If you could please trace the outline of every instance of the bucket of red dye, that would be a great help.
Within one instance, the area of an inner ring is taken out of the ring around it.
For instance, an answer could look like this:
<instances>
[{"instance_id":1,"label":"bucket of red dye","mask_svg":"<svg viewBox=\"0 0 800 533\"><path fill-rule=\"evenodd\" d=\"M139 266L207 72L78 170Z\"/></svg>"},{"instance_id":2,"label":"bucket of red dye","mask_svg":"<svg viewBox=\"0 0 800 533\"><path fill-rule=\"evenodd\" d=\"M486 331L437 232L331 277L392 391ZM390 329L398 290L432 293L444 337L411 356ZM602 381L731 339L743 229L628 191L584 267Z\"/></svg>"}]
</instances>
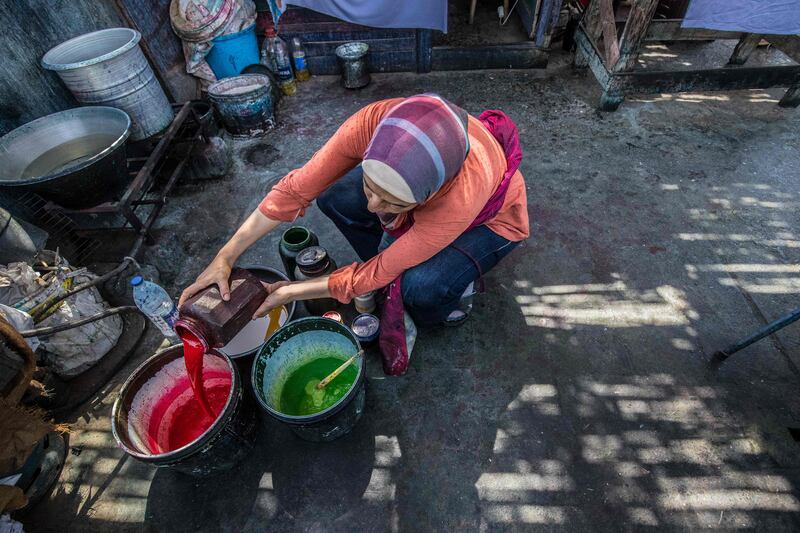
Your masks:
<instances>
[{"instance_id":1,"label":"bucket of red dye","mask_svg":"<svg viewBox=\"0 0 800 533\"><path fill-rule=\"evenodd\" d=\"M212 419L204 413L201 405L194 397L184 360L182 346L173 346L154 355L137 368L123 385L112 409L112 432L119 446L134 458L157 467L166 467L197 477L203 477L229 469L248 454L253 445L256 429L256 412L243 393L242 381L235 366L228 357L213 351L204 355L202 374L208 402L216 418Z\"/></svg>"},{"instance_id":2,"label":"bucket of red dye","mask_svg":"<svg viewBox=\"0 0 800 533\"><path fill-rule=\"evenodd\" d=\"M269 415L286 424L301 438L314 442L331 441L351 431L363 413L365 402L365 357L359 357L321 391L314 388L319 382L360 350L360 343L351 330L338 321L321 317L308 317L291 322L276 332L259 351L253 363L251 378L254 393L259 404Z\"/></svg>"}]
</instances>

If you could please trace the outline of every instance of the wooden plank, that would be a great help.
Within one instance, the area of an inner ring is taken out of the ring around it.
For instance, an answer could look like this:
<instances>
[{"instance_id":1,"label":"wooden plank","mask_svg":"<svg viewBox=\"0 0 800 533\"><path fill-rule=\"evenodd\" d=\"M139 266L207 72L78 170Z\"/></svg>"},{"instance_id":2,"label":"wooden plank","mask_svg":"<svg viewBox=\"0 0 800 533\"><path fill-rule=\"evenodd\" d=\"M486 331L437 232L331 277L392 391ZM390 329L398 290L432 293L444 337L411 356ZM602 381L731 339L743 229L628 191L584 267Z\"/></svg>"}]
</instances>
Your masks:
<instances>
[{"instance_id":1,"label":"wooden plank","mask_svg":"<svg viewBox=\"0 0 800 533\"><path fill-rule=\"evenodd\" d=\"M516 8L515 8L521 19L523 27L525 30L529 38L533 38L535 34L536 10L537 4L538 4L536 0L519 0Z\"/></svg>"},{"instance_id":2,"label":"wooden plank","mask_svg":"<svg viewBox=\"0 0 800 533\"><path fill-rule=\"evenodd\" d=\"M602 22L600 17L599 8L600 3L599 0L592 0L584 12L581 22L585 30L586 34L593 44L598 44L601 33Z\"/></svg>"},{"instance_id":3,"label":"wooden plank","mask_svg":"<svg viewBox=\"0 0 800 533\"><path fill-rule=\"evenodd\" d=\"M412 51L416 52L416 40L402 38L404 39L375 39L367 41L370 54L381 52L402 51ZM351 42L348 40L334 40L322 42L304 41L303 46L307 57L314 57L328 55L335 55L335 49L339 46Z\"/></svg>"},{"instance_id":4,"label":"wooden plank","mask_svg":"<svg viewBox=\"0 0 800 533\"><path fill-rule=\"evenodd\" d=\"M432 70L456 70L526 68L545 68L547 64L548 52L536 47L531 43L517 43L515 44L493 45L478 47L433 47L432 52Z\"/></svg>"},{"instance_id":5,"label":"wooden plank","mask_svg":"<svg viewBox=\"0 0 800 533\"><path fill-rule=\"evenodd\" d=\"M653 71L646 70L630 72L613 73L609 86L612 92L622 94L645 93L669 93L693 91L735 90L750 89L761 89L796 86L800 82L800 65L785 66L728 68L700 70Z\"/></svg>"},{"instance_id":6,"label":"wooden plank","mask_svg":"<svg viewBox=\"0 0 800 533\"><path fill-rule=\"evenodd\" d=\"M788 89L780 101L779 104L781 107L792 108L800 106L800 83L792 86Z\"/></svg>"},{"instance_id":7,"label":"wooden plank","mask_svg":"<svg viewBox=\"0 0 800 533\"><path fill-rule=\"evenodd\" d=\"M743 65L761 41L763 37L759 34L745 34L739 41L734 49L728 63L730 65Z\"/></svg>"},{"instance_id":8,"label":"wooden plank","mask_svg":"<svg viewBox=\"0 0 800 533\"><path fill-rule=\"evenodd\" d=\"M368 59L370 72L412 72L416 70L416 53L412 50L407 51L391 52L381 52L369 55ZM328 55L307 58L309 66L309 70L315 75L339 75L341 72L337 59L334 55Z\"/></svg>"},{"instance_id":9,"label":"wooden plank","mask_svg":"<svg viewBox=\"0 0 800 533\"><path fill-rule=\"evenodd\" d=\"M582 57L581 61L585 61L588 66L591 70L599 84L605 89L608 85L610 77L610 73L604 64L602 58L583 28L579 25L575 33L576 54L580 53Z\"/></svg>"},{"instance_id":10,"label":"wooden plank","mask_svg":"<svg viewBox=\"0 0 800 533\"><path fill-rule=\"evenodd\" d=\"M658 4L658 0L633 0L627 20L619 44L619 49L620 55L619 60L613 68L616 71L625 71L630 70L635 66L638 56L642 40L652 19Z\"/></svg>"},{"instance_id":11,"label":"wooden plank","mask_svg":"<svg viewBox=\"0 0 800 533\"><path fill-rule=\"evenodd\" d=\"M652 20L644 39L646 42L657 41L680 41L703 40L732 39L739 40L744 34L743 32L712 30L708 29L692 28L681 28L681 20L667 19L661 20Z\"/></svg>"},{"instance_id":12,"label":"wooden plank","mask_svg":"<svg viewBox=\"0 0 800 533\"><path fill-rule=\"evenodd\" d=\"M304 8L294 6L290 6L281 17L279 23L279 32L288 31L301 31L305 28L318 31L323 28L327 31L350 31L369 30L369 27L347 22L325 14Z\"/></svg>"},{"instance_id":13,"label":"wooden plank","mask_svg":"<svg viewBox=\"0 0 800 533\"><path fill-rule=\"evenodd\" d=\"M792 36L784 35L780 36L768 35L770 36L765 36L770 43L786 55L796 62L800 63L800 36Z\"/></svg>"},{"instance_id":14,"label":"wooden plank","mask_svg":"<svg viewBox=\"0 0 800 533\"><path fill-rule=\"evenodd\" d=\"M432 65L432 31L427 29L419 29L417 32L417 47L416 51L417 59L417 73L426 73L431 71Z\"/></svg>"},{"instance_id":15,"label":"wooden plank","mask_svg":"<svg viewBox=\"0 0 800 533\"><path fill-rule=\"evenodd\" d=\"M294 37L299 37L303 42L310 41L316 42L337 41L361 41L368 42L375 39L408 39L411 41L416 41L416 34L414 30L406 31L344 31L340 32L330 31L311 31L289 32L281 31L280 35L282 39L289 41Z\"/></svg>"},{"instance_id":16,"label":"wooden plank","mask_svg":"<svg viewBox=\"0 0 800 533\"><path fill-rule=\"evenodd\" d=\"M537 29L537 35L535 41L536 46L545 49L549 49L551 42L553 33L557 25L563 4L563 0L553 0L549 14L549 16L544 18L540 17L540 28Z\"/></svg>"},{"instance_id":17,"label":"wooden plank","mask_svg":"<svg viewBox=\"0 0 800 533\"><path fill-rule=\"evenodd\" d=\"M142 33L142 46L148 48L154 65L162 72L169 70L178 60L183 61L183 54L180 40L171 29L169 10L170 0L115 0L121 13L132 26Z\"/></svg>"},{"instance_id":18,"label":"wooden plank","mask_svg":"<svg viewBox=\"0 0 800 533\"><path fill-rule=\"evenodd\" d=\"M596 0L599 4L599 14L601 21L605 63L608 69L614 68L620 56L619 45L617 39L617 31L612 0Z\"/></svg>"},{"instance_id":19,"label":"wooden plank","mask_svg":"<svg viewBox=\"0 0 800 533\"><path fill-rule=\"evenodd\" d=\"M539 47L544 40L544 35L547 28L549 28L550 23L551 11L555 0L541 0L533 36L534 43Z\"/></svg>"}]
</instances>

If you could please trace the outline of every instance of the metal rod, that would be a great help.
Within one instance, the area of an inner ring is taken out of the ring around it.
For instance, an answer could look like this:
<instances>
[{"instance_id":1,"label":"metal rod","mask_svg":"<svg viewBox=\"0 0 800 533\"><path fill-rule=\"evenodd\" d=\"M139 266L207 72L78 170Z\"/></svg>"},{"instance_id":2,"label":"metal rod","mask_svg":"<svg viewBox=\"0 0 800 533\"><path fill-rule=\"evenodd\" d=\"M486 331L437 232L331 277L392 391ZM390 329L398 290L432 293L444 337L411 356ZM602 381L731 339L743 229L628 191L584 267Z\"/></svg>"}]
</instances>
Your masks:
<instances>
[{"instance_id":1,"label":"metal rod","mask_svg":"<svg viewBox=\"0 0 800 533\"><path fill-rule=\"evenodd\" d=\"M800 319L800 308L797 308L789 314L768 324L750 336L737 343L730 346L724 350L719 351L714 354L715 358L721 361L725 360L731 355L745 348L746 347Z\"/></svg>"},{"instance_id":2,"label":"metal rod","mask_svg":"<svg viewBox=\"0 0 800 533\"><path fill-rule=\"evenodd\" d=\"M34 316L34 321L38 316L42 316L54 306L58 304L62 301L82 291L99 285L111 279L121 273L131 264L141 248L145 236L141 233L137 238L127 257L114 269L103 275L95 278L70 290L65 292L52 300L46 307L43 307L41 312Z\"/></svg>"},{"instance_id":3,"label":"metal rod","mask_svg":"<svg viewBox=\"0 0 800 533\"><path fill-rule=\"evenodd\" d=\"M74 328L117 314L128 311L139 311L136 306L122 306L107 309L102 312L71 323L63 324L56 326L36 328L29 330L24 330L19 332L22 337L44 336L53 334Z\"/></svg>"}]
</instances>

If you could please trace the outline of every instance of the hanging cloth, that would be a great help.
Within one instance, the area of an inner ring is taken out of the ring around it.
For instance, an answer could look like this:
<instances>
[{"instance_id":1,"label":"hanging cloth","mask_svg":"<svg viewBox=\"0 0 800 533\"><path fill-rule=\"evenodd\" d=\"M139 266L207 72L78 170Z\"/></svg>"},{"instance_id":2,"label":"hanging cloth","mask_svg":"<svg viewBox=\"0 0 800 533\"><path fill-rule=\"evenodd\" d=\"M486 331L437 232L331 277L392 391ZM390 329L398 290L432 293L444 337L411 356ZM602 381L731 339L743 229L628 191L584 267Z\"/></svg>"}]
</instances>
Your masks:
<instances>
[{"instance_id":1,"label":"hanging cloth","mask_svg":"<svg viewBox=\"0 0 800 533\"><path fill-rule=\"evenodd\" d=\"M691 0L682 24L686 28L699 28L728 31L735 31L759 34L769 34L792 35L800 34L800 0Z\"/></svg>"},{"instance_id":2,"label":"hanging cloth","mask_svg":"<svg viewBox=\"0 0 800 533\"><path fill-rule=\"evenodd\" d=\"M432 29L447 33L447 0L403 0L399 2L395 0L269 0L270 5L276 25L279 17L285 10L287 4L306 8L322 13L356 24L379 28L409 28Z\"/></svg>"}]
</instances>

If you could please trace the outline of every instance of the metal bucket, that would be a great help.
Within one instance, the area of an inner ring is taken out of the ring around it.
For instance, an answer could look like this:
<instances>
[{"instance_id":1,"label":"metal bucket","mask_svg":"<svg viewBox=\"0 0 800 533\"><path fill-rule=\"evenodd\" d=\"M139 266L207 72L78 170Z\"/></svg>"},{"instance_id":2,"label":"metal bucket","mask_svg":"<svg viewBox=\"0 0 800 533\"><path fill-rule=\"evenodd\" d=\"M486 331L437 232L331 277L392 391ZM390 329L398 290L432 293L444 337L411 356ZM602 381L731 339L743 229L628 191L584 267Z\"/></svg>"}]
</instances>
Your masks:
<instances>
[{"instance_id":1,"label":"metal bucket","mask_svg":"<svg viewBox=\"0 0 800 533\"><path fill-rule=\"evenodd\" d=\"M174 112L138 44L142 36L138 31L128 28L111 28L78 36L58 45L47 52L42 59L42 66L46 69L56 71L79 102L88 105L106 105L116 107L127 112L133 123L131 139L135 141L147 138L166 128L173 120Z\"/></svg>"},{"instance_id":2,"label":"metal bucket","mask_svg":"<svg viewBox=\"0 0 800 533\"><path fill-rule=\"evenodd\" d=\"M163 411L160 403L143 401L160 394L166 397L175 397L175 387L188 387L188 378L183 367L183 347L177 344L156 354L140 365L124 383L112 410L112 433L119 446L127 453L136 459L153 466L168 468L197 477L203 477L230 469L252 451L256 433L256 413L244 392L242 382L236 367L229 358L217 353L206 354L204 362L204 381L209 382L209 372L229 372L231 377L231 389L226 403L217 419L205 432L184 446L167 452L153 451L149 442L151 438L159 439L159 434L153 435L152 425L156 424L159 429L163 422L159 420L153 421L154 416L166 416L173 404Z\"/></svg>"},{"instance_id":3,"label":"metal bucket","mask_svg":"<svg viewBox=\"0 0 800 533\"><path fill-rule=\"evenodd\" d=\"M342 82L344 87L352 89L361 88L370 83L370 76L368 70L367 55L369 51L369 47L367 43L361 42L352 42L341 45L337 47L335 52L341 67L342 73Z\"/></svg>"},{"instance_id":4,"label":"metal bucket","mask_svg":"<svg viewBox=\"0 0 800 533\"><path fill-rule=\"evenodd\" d=\"M358 374L350 390L334 404L321 412L305 416L292 416L280 411L280 398L283 384L289 375L305 363L315 358L322 352L328 355L333 353L340 354L343 362L361 349L358 340L346 326L332 319L315 317L308 317L291 322L276 332L259 351L253 364L251 378L254 393L258 402L271 416L287 424L294 433L305 440L317 442L334 440L351 431L362 415L365 405L365 358L361 357L356 360Z\"/></svg>"},{"instance_id":5,"label":"metal bucket","mask_svg":"<svg viewBox=\"0 0 800 533\"><path fill-rule=\"evenodd\" d=\"M235 137L250 137L264 135L273 127L275 122L273 113L274 103L271 94L271 83L269 77L258 74L245 74L220 80L209 86L208 91L209 98L217 110L227 131Z\"/></svg>"}]
</instances>

